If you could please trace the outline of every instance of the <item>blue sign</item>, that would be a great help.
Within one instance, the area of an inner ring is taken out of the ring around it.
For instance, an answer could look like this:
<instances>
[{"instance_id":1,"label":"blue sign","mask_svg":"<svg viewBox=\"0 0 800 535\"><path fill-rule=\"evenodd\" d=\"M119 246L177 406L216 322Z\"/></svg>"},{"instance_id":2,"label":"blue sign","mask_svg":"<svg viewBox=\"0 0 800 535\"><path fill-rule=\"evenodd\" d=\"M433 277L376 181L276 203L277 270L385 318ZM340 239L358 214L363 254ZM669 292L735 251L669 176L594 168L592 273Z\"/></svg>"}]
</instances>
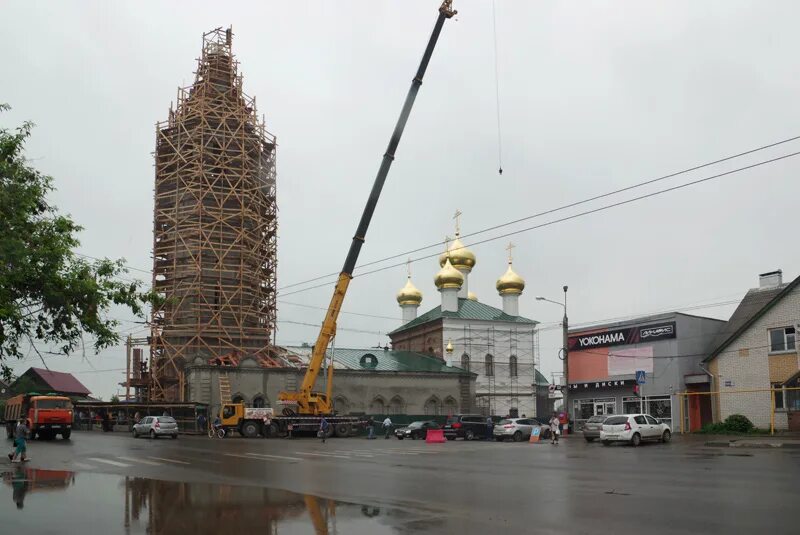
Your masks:
<instances>
[{"instance_id":1,"label":"blue sign","mask_svg":"<svg viewBox=\"0 0 800 535\"><path fill-rule=\"evenodd\" d=\"M646 382L646 372L643 370L637 370L636 373L636 380L637 384L645 384Z\"/></svg>"}]
</instances>

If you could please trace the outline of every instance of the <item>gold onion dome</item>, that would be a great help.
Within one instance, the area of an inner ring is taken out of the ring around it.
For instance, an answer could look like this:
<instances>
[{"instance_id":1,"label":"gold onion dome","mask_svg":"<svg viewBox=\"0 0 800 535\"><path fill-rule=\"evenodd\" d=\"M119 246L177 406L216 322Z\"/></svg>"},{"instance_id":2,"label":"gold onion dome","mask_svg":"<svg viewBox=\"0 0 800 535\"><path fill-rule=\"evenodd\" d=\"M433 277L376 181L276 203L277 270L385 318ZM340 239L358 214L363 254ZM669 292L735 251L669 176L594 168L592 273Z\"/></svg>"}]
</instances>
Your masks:
<instances>
[{"instance_id":1,"label":"gold onion dome","mask_svg":"<svg viewBox=\"0 0 800 535\"><path fill-rule=\"evenodd\" d=\"M498 279L496 283L496 288L501 295L514 294L521 294L525 286L525 281L517 274L513 271L511 262L509 262L508 268L505 274Z\"/></svg>"},{"instance_id":2,"label":"gold onion dome","mask_svg":"<svg viewBox=\"0 0 800 535\"><path fill-rule=\"evenodd\" d=\"M434 282L438 289L444 289L453 288L460 289L464 281L464 275L456 269L451 263L449 258L446 258L442 268L435 277Z\"/></svg>"},{"instance_id":3,"label":"gold onion dome","mask_svg":"<svg viewBox=\"0 0 800 535\"><path fill-rule=\"evenodd\" d=\"M474 292L470 291L468 293L468 299L474 301L478 302L478 298L477 296Z\"/></svg>"},{"instance_id":4,"label":"gold onion dome","mask_svg":"<svg viewBox=\"0 0 800 535\"><path fill-rule=\"evenodd\" d=\"M439 258L439 264L443 267L445 262L448 258L453 266L470 272L476 263L476 257L474 253L466 247L457 234L454 241L450 243L446 253L442 253Z\"/></svg>"},{"instance_id":5,"label":"gold onion dome","mask_svg":"<svg viewBox=\"0 0 800 535\"><path fill-rule=\"evenodd\" d=\"M406 305L420 305L423 298L421 291L415 287L411 280L410 276L409 276L405 285L397 294L397 301L401 306Z\"/></svg>"}]
</instances>

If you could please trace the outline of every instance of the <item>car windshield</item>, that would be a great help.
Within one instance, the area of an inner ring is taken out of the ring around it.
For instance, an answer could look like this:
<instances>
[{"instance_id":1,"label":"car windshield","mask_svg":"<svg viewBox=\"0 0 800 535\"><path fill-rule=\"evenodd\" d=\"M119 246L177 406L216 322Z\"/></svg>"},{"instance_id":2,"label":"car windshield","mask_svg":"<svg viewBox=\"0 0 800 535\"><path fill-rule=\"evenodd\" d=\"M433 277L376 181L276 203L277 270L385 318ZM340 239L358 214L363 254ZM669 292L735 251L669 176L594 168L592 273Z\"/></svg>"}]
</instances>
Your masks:
<instances>
[{"instance_id":1,"label":"car windshield","mask_svg":"<svg viewBox=\"0 0 800 535\"><path fill-rule=\"evenodd\" d=\"M610 417L602 423L606 425L622 425L628 422L628 417L624 416L617 416L615 417Z\"/></svg>"},{"instance_id":2,"label":"car windshield","mask_svg":"<svg viewBox=\"0 0 800 535\"><path fill-rule=\"evenodd\" d=\"M514 423L514 421L509 419L504 419L500 421L499 421L497 425L501 425L512 424Z\"/></svg>"},{"instance_id":3,"label":"car windshield","mask_svg":"<svg viewBox=\"0 0 800 535\"><path fill-rule=\"evenodd\" d=\"M72 405L70 401L61 399L41 399L36 401L36 407L40 409L71 409Z\"/></svg>"},{"instance_id":4,"label":"car windshield","mask_svg":"<svg viewBox=\"0 0 800 535\"><path fill-rule=\"evenodd\" d=\"M411 423L407 426L410 428L419 428L423 426L424 422L420 421L416 421Z\"/></svg>"},{"instance_id":5,"label":"car windshield","mask_svg":"<svg viewBox=\"0 0 800 535\"><path fill-rule=\"evenodd\" d=\"M587 423L601 423L605 421L607 417L605 416L594 416L589 419Z\"/></svg>"},{"instance_id":6,"label":"car windshield","mask_svg":"<svg viewBox=\"0 0 800 535\"><path fill-rule=\"evenodd\" d=\"M162 416L158 418L159 422L164 423L176 423L176 420L174 419L175 418Z\"/></svg>"}]
</instances>

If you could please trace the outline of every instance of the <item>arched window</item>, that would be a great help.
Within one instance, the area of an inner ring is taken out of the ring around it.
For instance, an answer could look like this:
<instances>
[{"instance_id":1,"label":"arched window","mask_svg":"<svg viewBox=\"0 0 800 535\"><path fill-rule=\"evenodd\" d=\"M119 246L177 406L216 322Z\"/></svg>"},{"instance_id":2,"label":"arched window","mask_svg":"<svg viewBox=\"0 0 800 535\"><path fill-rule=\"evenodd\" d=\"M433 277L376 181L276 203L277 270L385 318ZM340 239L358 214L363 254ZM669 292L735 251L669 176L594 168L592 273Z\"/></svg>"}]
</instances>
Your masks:
<instances>
[{"instance_id":1,"label":"arched window","mask_svg":"<svg viewBox=\"0 0 800 535\"><path fill-rule=\"evenodd\" d=\"M465 370L466 371L470 371L470 359L468 354L464 353L461 357L461 368Z\"/></svg>"},{"instance_id":2,"label":"arched window","mask_svg":"<svg viewBox=\"0 0 800 535\"><path fill-rule=\"evenodd\" d=\"M334 399L334 410L337 412L335 413L344 415L349 414L350 410L350 405L347 399L343 396L336 396Z\"/></svg>"},{"instance_id":3,"label":"arched window","mask_svg":"<svg viewBox=\"0 0 800 535\"><path fill-rule=\"evenodd\" d=\"M452 396L448 396L444 402L444 412L447 416L451 416L458 412L458 405L456 401Z\"/></svg>"},{"instance_id":4,"label":"arched window","mask_svg":"<svg viewBox=\"0 0 800 535\"><path fill-rule=\"evenodd\" d=\"M490 353L485 356L485 374L488 378L488 376L494 376L494 364L493 357Z\"/></svg>"},{"instance_id":5,"label":"arched window","mask_svg":"<svg viewBox=\"0 0 800 535\"><path fill-rule=\"evenodd\" d=\"M252 406L255 408L262 408L266 407L266 403L264 397L262 396L257 396L253 399Z\"/></svg>"},{"instance_id":6,"label":"arched window","mask_svg":"<svg viewBox=\"0 0 800 535\"><path fill-rule=\"evenodd\" d=\"M241 394L237 394L232 397L232 403L244 403L244 398Z\"/></svg>"},{"instance_id":7,"label":"arched window","mask_svg":"<svg viewBox=\"0 0 800 535\"><path fill-rule=\"evenodd\" d=\"M441 404L439 400L436 396L433 396L425 402L424 409L424 414L427 416L436 416L440 415L441 409Z\"/></svg>"},{"instance_id":8,"label":"arched window","mask_svg":"<svg viewBox=\"0 0 800 535\"><path fill-rule=\"evenodd\" d=\"M399 396L394 396L391 400L389 404L388 410L388 414L395 415L404 413L404 409L405 405L404 400Z\"/></svg>"},{"instance_id":9,"label":"arched window","mask_svg":"<svg viewBox=\"0 0 800 535\"><path fill-rule=\"evenodd\" d=\"M379 396L374 399L370 405L370 414L381 415L387 414L386 411L385 400Z\"/></svg>"},{"instance_id":10,"label":"arched window","mask_svg":"<svg viewBox=\"0 0 800 535\"><path fill-rule=\"evenodd\" d=\"M511 355L510 359L509 360L509 371L510 377L517 377L518 375L517 357L515 355Z\"/></svg>"}]
</instances>

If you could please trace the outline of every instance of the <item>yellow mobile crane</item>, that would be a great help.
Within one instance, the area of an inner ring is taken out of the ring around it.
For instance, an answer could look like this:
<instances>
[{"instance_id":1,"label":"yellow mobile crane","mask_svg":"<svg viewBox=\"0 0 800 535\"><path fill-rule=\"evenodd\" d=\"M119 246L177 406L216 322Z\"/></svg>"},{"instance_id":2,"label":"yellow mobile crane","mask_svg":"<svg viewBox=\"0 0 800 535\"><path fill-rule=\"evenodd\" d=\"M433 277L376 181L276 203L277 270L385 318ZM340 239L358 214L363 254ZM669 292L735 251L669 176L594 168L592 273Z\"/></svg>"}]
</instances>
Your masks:
<instances>
[{"instance_id":1,"label":"yellow mobile crane","mask_svg":"<svg viewBox=\"0 0 800 535\"><path fill-rule=\"evenodd\" d=\"M365 237L401 137L429 62L445 21L457 13L452 7L452 0L444 0L439 8L436 22L416 74L413 79L398 120L391 137L351 244L318 336L313 348L310 362L299 391L287 392L279 392L278 400L284 404L296 404L298 416L310 416L333 415L332 390L333 364L329 364L325 393L312 391L324 362L327 349L336 333L337 321Z\"/></svg>"}]
</instances>

